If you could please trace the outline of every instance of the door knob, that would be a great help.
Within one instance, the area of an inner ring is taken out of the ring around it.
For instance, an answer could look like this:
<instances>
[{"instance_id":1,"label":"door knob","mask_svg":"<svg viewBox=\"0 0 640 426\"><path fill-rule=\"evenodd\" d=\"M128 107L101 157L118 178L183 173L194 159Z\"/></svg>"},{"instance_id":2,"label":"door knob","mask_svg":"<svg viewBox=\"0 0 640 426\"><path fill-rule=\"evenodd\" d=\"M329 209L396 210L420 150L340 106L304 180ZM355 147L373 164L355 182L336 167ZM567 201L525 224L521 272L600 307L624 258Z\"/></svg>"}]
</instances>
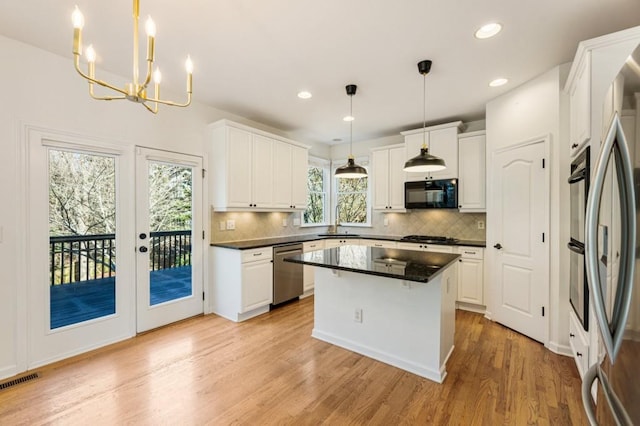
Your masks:
<instances>
[{"instance_id":1,"label":"door knob","mask_svg":"<svg viewBox=\"0 0 640 426\"><path fill-rule=\"evenodd\" d=\"M139 249L140 252L145 253L148 251L148 248L144 246L141 246Z\"/></svg>"},{"instance_id":2,"label":"door knob","mask_svg":"<svg viewBox=\"0 0 640 426\"><path fill-rule=\"evenodd\" d=\"M499 250L503 248L502 247L500 243L498 243L493 246L493 247Z\"/></svg>"},{"instance_id":3,"label":"door knob","mask_svg":"<svg viewBox=\"0 0 640 426\"><path fill-rule=\"evenodd\" d=\"M146 233L140 233L139 236L140 239L143 240L147 238L147 237Z\"/></svg>"}]
</instances>

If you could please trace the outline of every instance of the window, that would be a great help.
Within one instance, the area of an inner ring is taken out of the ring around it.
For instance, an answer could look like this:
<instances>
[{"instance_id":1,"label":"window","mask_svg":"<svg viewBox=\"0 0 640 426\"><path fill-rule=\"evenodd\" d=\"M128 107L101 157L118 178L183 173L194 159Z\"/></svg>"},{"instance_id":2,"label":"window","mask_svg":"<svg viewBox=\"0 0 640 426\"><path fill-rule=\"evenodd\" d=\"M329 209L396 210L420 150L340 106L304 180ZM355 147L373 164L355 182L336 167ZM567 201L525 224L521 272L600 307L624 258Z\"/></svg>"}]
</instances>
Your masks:
<instances>
[{"instance_id":1,"label":"window","mask_svg":"<svg viewBox=\"0 0 640 426\"><path fill-rule=\"evenodd\" d=\"M366 226L370 225L369 193L368 186L368 177L353 179L340 179L334 178L336 191L336 200L338 220L337 221L340 225L347 226ZM369 171L366 160L357 159L356 163L364 167ZM342 161L339 165L343 165Z\"/></svg>"},{"instance_id":2,"label":"window","mask_svg":"<svg viewBox=\"0 0 640 426\"><path fill-rule=\"evenodd\" d=\"M307 183L308 187L307 208L302 214L302 226L321 226L328 225L329 220L328 207L329 168L329 161L311 157L309 158L308 179Z\"/></svg>"}]
</instances>

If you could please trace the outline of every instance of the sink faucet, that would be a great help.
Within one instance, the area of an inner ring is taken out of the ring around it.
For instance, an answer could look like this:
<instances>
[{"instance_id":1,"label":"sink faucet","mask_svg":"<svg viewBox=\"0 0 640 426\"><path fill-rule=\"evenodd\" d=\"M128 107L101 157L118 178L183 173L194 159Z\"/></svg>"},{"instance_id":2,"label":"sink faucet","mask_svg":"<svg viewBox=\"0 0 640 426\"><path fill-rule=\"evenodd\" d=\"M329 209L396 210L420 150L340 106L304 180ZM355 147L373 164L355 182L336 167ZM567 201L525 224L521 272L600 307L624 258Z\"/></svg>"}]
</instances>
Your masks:
<instances>
[{"instance_id":1,"label":"sink faucet","mask_svg":"<svg viewBox=\"0 0 640 426\"><path fill-rule=\"evenodd\" d=\"M339 219L339 212L338 205L336 202L335 213L335 221L334 230L336 234L338 233L340 224Z\"/></svg>"}]
</instances>

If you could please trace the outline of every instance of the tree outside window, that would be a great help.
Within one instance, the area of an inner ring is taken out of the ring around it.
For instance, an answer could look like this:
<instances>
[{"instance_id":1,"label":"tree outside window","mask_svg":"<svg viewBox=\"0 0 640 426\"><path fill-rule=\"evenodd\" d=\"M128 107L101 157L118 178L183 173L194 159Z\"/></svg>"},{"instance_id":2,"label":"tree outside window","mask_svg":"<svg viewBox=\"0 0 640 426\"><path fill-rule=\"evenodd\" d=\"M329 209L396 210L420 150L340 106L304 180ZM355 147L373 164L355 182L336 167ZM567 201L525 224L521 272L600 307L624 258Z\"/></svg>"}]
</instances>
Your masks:
<instances>
[{"instance_id":1,"label":"tree outside window","mask_svg":"<svg viewBox=\"0 0 640 426\"><path fill-rule=\"evenodd\" d=\"M307 184L308 188L307 203L307 208L302 215L302 221L303 225L324 225L328 224L327 205L328 168L320 165L310 164L308 168L308 177Z\"/></svg>"},{"instance_id":2,"label":"tree outside window","mask_svg":"<svg viewBox=\"0 0 640 426\"><path fill-rule=\"evenodd\" d=\"M337 204L338 223L342 225L349 225L354 224L361 225L369 223L368 192L368 177L353 179L336 179L336 186L337 190L336 194Z\"/></svg>"}]
</instances>

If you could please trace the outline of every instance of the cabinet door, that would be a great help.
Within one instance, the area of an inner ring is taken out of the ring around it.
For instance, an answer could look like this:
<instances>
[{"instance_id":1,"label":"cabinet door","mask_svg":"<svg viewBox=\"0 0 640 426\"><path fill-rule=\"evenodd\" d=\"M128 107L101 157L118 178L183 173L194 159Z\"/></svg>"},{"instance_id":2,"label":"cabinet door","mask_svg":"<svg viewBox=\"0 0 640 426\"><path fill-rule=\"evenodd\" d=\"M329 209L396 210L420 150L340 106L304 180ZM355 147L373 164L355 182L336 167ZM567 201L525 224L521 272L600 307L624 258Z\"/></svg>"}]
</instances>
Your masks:
<instances>
[{"instance_id":1,"label":"cabinet door","mask_svg":"<svg viewBox=\"0 0 640 426\"><path fill-rule=\"evenodd\" d=\"M292 188L292 146L283 142L275 141L274 146L273 171L273 206L276 208L290 209L292 204L291 202L292 196L291 190Z\"/></svg>"},{"instance_id":2,"label":"cabinet door","mask_svg":"<svg viewBox=\"0 0 640 426\"><path fill-rule=\"evenodd\" d=\"M292 197L291 201L294 209L306 209L307 201L308 162L308 150L304 148L296 146L292 146L292 181L291 179L292 189L291 191Z\"/></svg>"},{"instance_id":3,"label":"cabinet door","mask_svg":"<svg viewBox=\"0 0 640 426\"><path fill-rule=\"evenodd\" d=\"M389 150L386 149L382 150L377 150L372 152L373 172L373 193L374 197L373 208L377 210L386 210L390 206L389 201Z\"/></svg>"},{"instance_id":4,"label":"cabinet door","mask_svg":"<svg viewBox=\"0 0 640 426\"><path fill-rule=\"evenodd\" d=\"M403 147L399 147L389 149L389 158L388 167L389 171L388 190L388 204L392 210L404 210L404 185L406 173L403 171L406 155L406 149Z\"/></svg>"},{"instance_id":5,"label":"cabinet door","mask_svg":"<svg viewBox=\"0 0 640 426\"><path fill-rule=\"evenodd\" d=\"M459 167L458 200L459 208L461 212L467 211L480 212L486 211L486 171L485 164L486 160L485 153L485 135L476 135L459 139Z\"/></svg>"},{"instance_id":6,"label":"cabinet door","mask_svg":"<svg viewBox=\"0 0 640 426\"><path fill-rule=\"evenodd\" d=\"M252 197L254 207L263 208L269 208L273 206L273 186L272 182L273 168L273 152L274 140L260 135L253 135L252 177L253 184ZM229 173L233 174L243 176L246 165L245 167L231 169Z\"/></svg>"},{"instance_id":7,"label":"cabinet door","mask_svg":"<svg viewBox=\"0 0 640 426\"><path fill-rule=\"evenodd\" d=\"M228 156L227 160L228 198L228 206L247 208L253 203L252 196L252 179L253 167L248 167L247 162L251 162L252 156L252 137L251 133L231 127L227 128L227 148Z\"/></svg>"},{"instance_id":8,"label":"cabinet door","mask_svg":"<svg viewBox=\"0 0 640 426\"><path fill-rule=\"evenodd\" d=\"M272 284L273 280L272 275L272 264L270 260L245 263L242 266L242 313L270 304L272 301Z\"/></svg>"},{"instance_id":9,"label":"cabinet door","mask_svg":"<svg viewBox=\"0 0 640 426\"><path fill-rule=\"evenodd\" d=\"M434 179L449 179L458 178L458 131L457 127L452 127L448 128L440 129L430 131L429 148L429 152L434 155L444 159L446 164L446 169L430 173L430 177Z\"/></svg>"},{"instance_id":10,"label":"cabinet door","mask_svg":"<svg viewBox=\"0 0 640 426\"><path fill-rule=\"evenodd\" d=\"M315 279L315 267L308 265L304 265L303 272L303 290L305 293L313 289L314 289ZM313 241L303 243L303 252L305 253L319 250L323 250L325 246L324 241Z\"/></svg>"},{"instance_id":11,"label":"cabinet door","mask_svg":"<svg viewBox=\"0 0 640 426\"><path fill-rule=\"evenodd\" d=\"M405 162L409 159L419 155L421 148L423 144L423 133L421 132L405 136ZM425 172L406 172L406 180L410 181L421 180L428 178L428 174ZM428 148L430 148L430 135L428 131L424 135L424 140Z\"/></svg>"},{"instance_id":12,"label":"cabinet door","mask_svg":"<svg viewBox=\"0 0 640 426\"><path fill-rule=\"evenodd\" d=\"M590 94L591 84L591 68L590 63L591 55L588 51L584 56L573 83L570 87L569 96L569 102L570 118L569 122L570 126L570 152L572 156L578 153L583 144L590 139L591 123L590 117L591 111L591 98Z\"/></svg>"},{"instance_id":13,"label":"cabinet door","mask_svg":"<svg viewBox=\"0 0 640 426\"><path fill-rule=\"evenodd\" d=\"M459 263L458 282L458 301L483 305L483 260L469 259L462 258Z\"/></svg>"}]
</instances>

